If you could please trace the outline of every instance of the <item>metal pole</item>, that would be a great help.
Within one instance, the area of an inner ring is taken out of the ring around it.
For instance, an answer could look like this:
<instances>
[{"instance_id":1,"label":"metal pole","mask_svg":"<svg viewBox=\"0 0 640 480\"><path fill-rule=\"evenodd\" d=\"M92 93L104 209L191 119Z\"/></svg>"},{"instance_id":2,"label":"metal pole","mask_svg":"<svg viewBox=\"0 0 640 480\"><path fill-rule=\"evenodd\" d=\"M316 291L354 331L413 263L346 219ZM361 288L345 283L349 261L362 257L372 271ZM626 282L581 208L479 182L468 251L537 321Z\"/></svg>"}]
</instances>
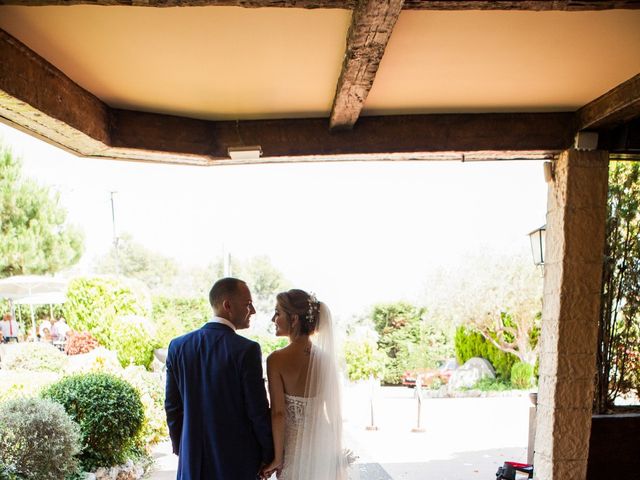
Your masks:
<instances>
[{"instance_id":1,"label":"metal pole","mask_svg":"<svg viewBox=\"0 0 640 480\"><path fill-rule=\"evenodd\" d=\"M375 431L379 428L375 425L374 416L374 394L375 378L371 374L369 380L370 384L370 393L369 397L370 401L370 425L365 428L369 431Z\"/></svg>"},{"instance_id":2,"label":"metal pole","mask_svg":"<svg viewBox=\"0 0 640 480\"><path fill-rule=\"evenodd\" d=\"M115 213L114 200L114 196L117 192L112 190L110 193L111 206L112 216L112 227L113 241L115 257L115 264L116 274L120 276L120 264L118 248L118 239L116 231Z\"/></svg>"},{"instance_id":3,"label":"metal pole","mask_svg":"<svg viewBox=\"0 0 640 480\"><path fill-rule=\"evenodd\" d=\"M417 400L417 422L416 427L410 430L415 433L420 433L425 431L425 429L421 427L421 422L422 398L422 383L421 379L419 375L417 375L415 388L415 392Z\"/></svg>"},{"instance_id":4,"label":"metal pole","mask_svg":"<svg viewBox=\"0 0 640 480\"><path fill-rule=\"evenodd\" d=\"M34 339L35 341L36 335L36 329L35 316L34 311L33 304L30 304L30 308L32 327L32 339Z\"/></svg>"}]
</instances>

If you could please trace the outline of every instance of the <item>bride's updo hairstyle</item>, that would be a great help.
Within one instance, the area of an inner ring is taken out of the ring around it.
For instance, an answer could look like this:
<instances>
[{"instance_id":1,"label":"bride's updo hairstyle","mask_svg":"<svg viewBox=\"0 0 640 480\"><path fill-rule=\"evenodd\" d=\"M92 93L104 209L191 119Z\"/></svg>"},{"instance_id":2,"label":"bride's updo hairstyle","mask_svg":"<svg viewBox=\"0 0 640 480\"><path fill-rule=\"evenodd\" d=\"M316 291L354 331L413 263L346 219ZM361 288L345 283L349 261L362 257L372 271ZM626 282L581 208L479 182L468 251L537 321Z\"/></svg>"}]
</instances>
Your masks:
<instances>
[{"instance_id":1,"label":"bride's updo hairstyle","mask_svg":"<svg viewBox=\"0 0 640 480\"><path fill-rule=\"evenodd\" d=\"M305 335L311 335L317 330L320 306L320 302L315 297L300 289L293 289L279 293L276 298L283 310L290 315L298 315L300 322L300 329L299 333Z\"/></svg>"}]
</instances>

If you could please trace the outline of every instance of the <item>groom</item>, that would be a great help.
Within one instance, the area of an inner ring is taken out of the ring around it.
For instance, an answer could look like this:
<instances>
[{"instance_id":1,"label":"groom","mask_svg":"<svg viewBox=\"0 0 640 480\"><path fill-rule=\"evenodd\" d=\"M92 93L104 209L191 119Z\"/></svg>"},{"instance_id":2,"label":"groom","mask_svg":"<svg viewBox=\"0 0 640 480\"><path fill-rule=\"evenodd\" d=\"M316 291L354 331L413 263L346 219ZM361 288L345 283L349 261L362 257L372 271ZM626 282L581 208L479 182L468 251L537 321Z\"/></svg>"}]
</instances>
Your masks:
<instances>
[{"instance_id":1,"label":"groom","mask_svg":"<svg viewBox=\"0 0 640 480\"><path fill-rule=\"evenodd\" d=\"M236 334L235 330L247 328L255 311L250 291L245 282L232 278L223 278L215 283L210 291L209 298L214 314L213 318L198 330L186 334L171 341L166 362L167 373L165 409L174 453L179 456L177 480L255 480L262 466L270 462L274 455L268 405L262 371L260 344Z\"/></svg>"}]
</instances>

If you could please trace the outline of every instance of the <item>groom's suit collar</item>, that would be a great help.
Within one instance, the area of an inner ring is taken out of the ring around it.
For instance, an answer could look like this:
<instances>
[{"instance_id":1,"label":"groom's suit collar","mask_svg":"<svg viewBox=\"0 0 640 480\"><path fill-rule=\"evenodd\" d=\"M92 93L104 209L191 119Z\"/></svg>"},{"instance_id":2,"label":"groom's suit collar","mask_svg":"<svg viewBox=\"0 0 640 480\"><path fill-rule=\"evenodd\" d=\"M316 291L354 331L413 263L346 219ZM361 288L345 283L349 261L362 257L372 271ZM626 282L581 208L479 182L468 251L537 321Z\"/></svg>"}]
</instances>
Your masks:
<instances>
[{"instance_id":1,"label":"groom's suit collar","mask_svg":"<svg viewBox=\"0 0 640 480\"><path fill-rule=\"evenodd\" d=\"M207 326L224 325L230 328L234 331L236 331L236 329L235 325L228 320L220 317L214 316L204 325Z\"/></svg>"}]
</instances>

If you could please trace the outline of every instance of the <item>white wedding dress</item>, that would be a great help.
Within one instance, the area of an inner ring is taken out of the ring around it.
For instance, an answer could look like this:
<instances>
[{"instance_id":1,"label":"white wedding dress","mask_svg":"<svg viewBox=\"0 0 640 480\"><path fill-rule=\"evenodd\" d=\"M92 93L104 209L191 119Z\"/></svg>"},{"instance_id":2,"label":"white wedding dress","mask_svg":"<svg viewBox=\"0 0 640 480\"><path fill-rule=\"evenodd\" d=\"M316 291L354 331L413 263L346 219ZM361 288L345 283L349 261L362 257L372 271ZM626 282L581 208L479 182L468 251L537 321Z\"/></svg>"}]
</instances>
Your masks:
<instances>
[{"instance_id":1,"label":"white wedding dress","mask_svg":"<svg viewBox=\"0 0 640 480\"><path fill-rule=\"evenodd\" d=\"M342 422L339 380L336 365L332 326L330 314L325 304L321 302L318 331L312 338L313 345L304 396L296 396L285 394L285 428L283 469L277 480L342 480L356 478L352 471L347 475L348 465L342 449Z\"/></svg>"},{"instance_id":2,"label":"white wedding dress","mask_svg":"<svg viewBox=\"0 0 640 480\"><path fill-rule=\"evenodd\" d=\"M294 476L295 465L298 465L300 460L298 457L300 453L296 445L300 430L304 427L305 415L306 407L313 399L302 397L289 395L285 394L285 406L286 410L285 419L285 436L284 459L283 468L278 480L296 480Z\"/></svg>"}]
</instances>

